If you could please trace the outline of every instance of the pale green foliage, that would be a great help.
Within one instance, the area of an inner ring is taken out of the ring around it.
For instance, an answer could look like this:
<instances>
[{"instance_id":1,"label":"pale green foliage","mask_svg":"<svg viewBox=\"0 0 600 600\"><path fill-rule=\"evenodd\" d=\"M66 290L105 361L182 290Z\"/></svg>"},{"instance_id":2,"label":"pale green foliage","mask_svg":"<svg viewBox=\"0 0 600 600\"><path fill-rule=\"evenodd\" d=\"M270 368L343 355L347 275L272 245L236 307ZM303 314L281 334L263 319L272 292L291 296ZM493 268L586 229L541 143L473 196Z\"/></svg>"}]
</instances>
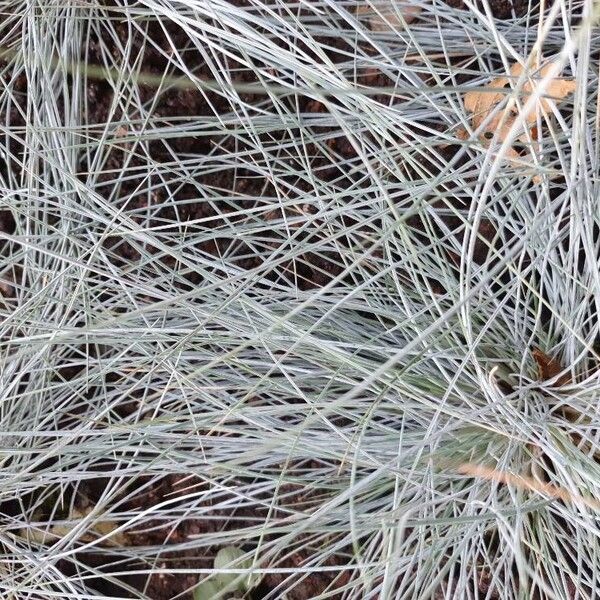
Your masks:
<instances>
[{"instance_id":1,"label":"pale green foliage","mask_svg":"<svg viewBox=\"0 0 600 600\"><path fill-rule=\"evenodd\" d=\"M265 598L298 598L304 579L320 574L325 580L318 597L349 600L526 599L598 598L600 548L597 510L589 499L600 498L598 341L600 296L598 81L600 43L591 1L546 3L542 24L535 4L528 15L494 20L486 2L461 11L431 0L406 27L372 31L354 12L355 2L250 0L242 8L224 0L59 1L1 2L2 73L0 147L0 217L6 225L0 233L0 422L3 449L0 455L0 597L97 599L99 582L119 586L121 596L148 597L123 579L134 572L197 580L204 589L215 581L215 571L165 559L166 550L211 559L221 546L243 547L254 577L279 577ZM538 52L580 83L552 114L537 114L536 140L520 144L520 164L503 160L520 130L500 144L482 145L463 102L465 92L494 80ZM534 346L558 358L572 382L560 388L537 380ZM221 106L217 114L197 103L192 114L169 116L165 99L199 90ZM166 475L179 479L178 491L145 505L141 499ZM101 477L94 510L71 522L74 506ZM110 539L127 539L124 545L104 546L93 536L95 516L111 524ZM169 543L136 543L144 532L162 528ZM374 71L386 74L392 85L376 90L363 77ZM208 524L199 535L171 536L189 522ZM102 97L110 97L106 113L91 122ZM333 61L330 34L342 46ZM106 571L87 558L104 555ZM58 524L66 535L48 544ZM97 65L87 67L92 40ZM152 49L156 66L141 60ZM463 465L486 467L477 476ZM308 111L306 97L322 109Z\"/></svg>"},{"instance_id":2,"label":"pale green foliage","mask_svg":"<svg viewBox=\"0 0 600 600\"><path fill-rule=\"evenodd\" d=\"M237 591L241 593L252 590L260 581L261 576L256 574L242 575L231 571L236 570L252 570L252 559L247 557L240 548L233 546L226 546L217 552L213 565L216 573L213 580L209 579L203 581L194 591L194 600L209 600L220 597L225 597L228 592Z\"/></svg>"}]
</instances>

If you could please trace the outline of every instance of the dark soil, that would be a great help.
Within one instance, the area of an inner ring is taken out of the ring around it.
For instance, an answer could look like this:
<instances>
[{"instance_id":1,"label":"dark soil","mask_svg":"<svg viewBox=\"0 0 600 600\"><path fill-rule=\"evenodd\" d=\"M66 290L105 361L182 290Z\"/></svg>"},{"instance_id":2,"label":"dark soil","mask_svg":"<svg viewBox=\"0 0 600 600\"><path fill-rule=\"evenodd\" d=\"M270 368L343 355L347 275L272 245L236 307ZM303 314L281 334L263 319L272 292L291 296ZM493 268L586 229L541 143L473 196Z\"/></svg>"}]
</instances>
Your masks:
<instances>
[{"instance_id":1,"label":"dark soil","mask_svg":"<svg viewBox=\"0 0 600 600\"><path fill-rule=\"evenodd\" d=\"M178 212L166 204L157 210L145 212L152 204L163 205L168 193L166 187L157 187L153 198L141 192L127 203L127 211L151 225L212 218L204 228L208 232L224 222L222 218L233 210L253 205L255 198L276 195L270 184L252 172L234 167L204 176L200 183L231 199L219 201L189 201L198 195L191 185L173 186ZM196 551L174 551L172 547L191 538L227 527L226 521L186 518L176 527L158 523L153 530L132 534L131 545L164 547L156 564L179 569L210 568L215 550L200 557ZM166 125L172 124L175 119L227 114L233 109L228 100L213 92L174 90L162 94L156 100L152 115ZM353 182L338 166L339 158L356 159L356 152L350 141L338 131L331 130L325 149L313 147L308 150L315 158L312 164L315 177L348 185ZM172 161L174 156L206 155L220 145L223 152L234 150L235 141L215 137L187 137L153 142L149 148L150 158L158 163ZM189 600L192 596L188 590L198 581L195 575L154 575L148 580L140 575L127 578L126 583L144 591L150 600L168 600L177 597ZM340 261L333 255L327 258L306 254L293 269L289 269L289 282L303 289L320 288L341 271ZM347 576L328 572L313 574L303 579L296 577L293 586L286 580L287 596L290 600L306 600L342 586L348 582ZM87 92L89 124L105 124L109 117L114 92L105 80L90 80ZM180 493L191 482L182 476L170 476L157 481L154 486L127 501L131 507L152 507L163 499ZM158 47L145 49L142 71L155 74L163 73L167 61L158 49L168 50L168 43L161 26L157 22L148 24L149 34ZM121 53L115 41L91 38L84 58L91 63L103 64L103 52L110 51L118 61ZM528 0L493 0L490 4L494 15L500 19L522 16L528 8ZM115 263L121 265L137 261L140 257L138 250L125 240L113 240L108 248ZM120 206L137 188L142 179L129 179L114 196L112 184L97 189ZM134 158L126 163L125 154L115 147L106 165L106 170L133 169L144 164L146 158ZM330 60L341 63L356 50L339 38L322 39L328 44ZM328 109L323 104L307 96L287 100L292 109L302 113L325 113ZM357 80L375 88L393 86L393 81L385 74L372 69L357 73ZM268 575L252 596L256 600L274 594L286 575ZM76 489L76 503L94 502L101 492L102 479ZM240 241L234 251L240 266L253 269L260 260ZM216 236L203 242L201 250L207 255L216 257L232 249ZM125 593L119 587L103 579L91 580L89 585L107 597ZM209 80L213 75L197 51L189 48L185 59ZM121 43L133 43L133 57L141 47L142 36L134 32L132 41L126 25L116 25ZM229 65L236 83L256 83L255 76L231 60ZM170 36L180 49L186 48L188 36L174 24L165 24ZM0 293L10 297L18 273L0 275ZM452 232L460 238L459 220L449 217L437 233L442 236ZM110 566L110 552L102 556L81 556L80 561L96 566ZM284 567L300 566L311 559L305 552L298 552L279 566ZM9 213L3 210L0 214L0 230L11 234L15 225ZM7 117L13 129L25 126L21 112L15 107ZM475 248L475 261L481 263L486 259L489 246L482 241ZM481 235L491 243L496 233L491 223L483 221ZM141 85L140 94L144 102L153 101L156 89ZM111 118L118 123L135 119L136 115L118 112ZM8 142L13 155L18 156L22 150L14 139ZM448 5L466 10L462 0L447 0ZM243 99L250 104L265 99L246 94ZM441 154L449 162L456 149L450 147ZM199 275L187 273L190 285L197 284ZM26 95L26 81L22 80L17 91ZM425 230L416 218L411 224L417 230ZM60 565L67 572L71 571L71 562ZM3 506L3 512L8 513L19 508ZM297 190L302 190L303 182L294 182ZM81 163L81 172L85 173L88 165ZM461 260L455 255L448 258L454 261Z\"/></svg>"},{"instance_id":2,"label":"dark soil","mask_svg":"<svg viewBox=\"0 0 600 600\"><path fill-rule=\"evenodd\" d=\"M492 15L498 19L508 19L512 17L520 17L526 14L529 9L529 0L492 0L489 4ZM463 0L445 0L448 5L460 9L468 9ZM483 13L485 10L483 2L477 2L478 7Z\"/></svg>"}]
</instances>

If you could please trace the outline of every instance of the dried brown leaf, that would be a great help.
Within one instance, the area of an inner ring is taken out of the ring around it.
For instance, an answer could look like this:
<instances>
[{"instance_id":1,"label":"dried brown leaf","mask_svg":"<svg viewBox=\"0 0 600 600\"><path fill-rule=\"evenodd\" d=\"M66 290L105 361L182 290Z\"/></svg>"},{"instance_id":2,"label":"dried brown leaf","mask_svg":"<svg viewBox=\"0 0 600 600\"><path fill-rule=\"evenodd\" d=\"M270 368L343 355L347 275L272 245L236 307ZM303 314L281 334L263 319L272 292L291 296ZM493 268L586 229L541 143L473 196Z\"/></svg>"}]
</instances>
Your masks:
<instances>
[{"instance_id":1,"label":"dried brown leaf","mask_svg":"<svg viewBox=\"0 0 600 600\"><path fill-rule=\"evenodd\" d=\"M562 487L549 483L540 482L529 476L517 474L473 463L463 463L455 467L458 472L468 476L513 486L525 490L530 490L567 503L581 503L595 510L600 509L600 502L594 498L573 493Z\"/></svg>"},{"instance_id":2,"label":"dried brown leaf","mask_svg":"<svg viewBox=\"0 0 600 600\"><path fill-rule=\"evenodd\" d=\"M538 370L538 378L540 381L544 381L555 378L557 376L564 370L559 361L545 353L540 348L533 348L532 354L537 364ZM560 387L572 383L572 378L568 373L564 373L553 385L556 387Z\"/></svg>"},{"instance_id":3,"label":"dried brown leaf","mask_svg":"<svg viewBox=\"0 0 600 600\"><path fill-rule=\"evenodd\" d=\"M466 93L464 97L465 108L473 115L471 122L474 129L478 129L494 110L507 96L505 90L512 92L511 81L514 85L524 72L524 67L516 62L510 69L510 77L500 77L492 80L488 87L492 90L474 90ZM558 102L574 92L576 88L575 80L559 79L553 79L548 84L543 97L539 99L538 107L545 112L551 112L552 102ZM497 132L500 139L504 140L518 115L514 101L509 101L504 110L497 113L485 125L482 135L486 132ZM526 80L521 89L521 103L526 103L540 81L547 76L552 68L553 64L549 62ZM529 127L534 126L537 121L536 111L532 111L527 115L526 122ZM496 89L500 91L492 91Z\"/></svg>"},{"instance_id":4,"label":"dried brown leaf","mask_svg":"<svg viewBox=\"0 0 600 600\"><path fill-rule=\"evenodd\" d=\"M409 23L413 21L423 9L420 6L408 4L406 1L401 4L395 2L395 0L386 0L371 3L367 3L356 8L356 15L367 17L369 28L373 31L391 31L403 28L405 23Z\"/></svg>"},{"instance_id":5,"label":"dried brown leaf","mask_svg":"<svg viewBox=\"0 0 600 600\"><path fill-rule=\"evenodd\" d=\"M514 99L509 100L503 110L496 110L512 90L511 81L514 85L524 71L524 67L516 62L510 69L510 77L500 77L492 80L488 87L492 90L474 90L466 93L464 97L464 103L466 110L472 114L471 123L473 129L478 130L479 139L485 147L489 147L492 139L496 139L502 142L506 140L519 115L518 108ZM546 88L544 97L539 99L538 108L544 112L551 113L552 102L558 102L574 92L577 84L574 80L559 79L552 79ZM548 63L527 79L521 88L521 103L525 104L529 99L539 81L547 76L552 68L553 64ZM529 112L525 120L524 127L525 131L516 139L526 144L537 136L537 110ZM506 158L510 164L519 164L520 154L512 148L506 152ZM532 180L539 182L541 177L537 174Z\"/></svg>"},{"instance_id":6,"label":"dried brown leaf","mask_svg":"<svg viewBox=\"0 0 600 600\"><path fill-rule=\"evenodd\" d=\"M118 527L117 523L107 520L98 520L92 522L91 527L79 539L84 542L90 542L104 536L109 536L100 543L104 546L124 546L129 545L129 539L127 535L121 532L114 533ZM31 529L23 529L19 531L19 536L30 539L42 544L54 543L59 539L69 534L74 526L70 524L55 524L46 531ZM93 510L90 508L83 511L75 509L71 512L67 520L70 521L77 521L86 517Z\"/></svg>"}]
</instances>

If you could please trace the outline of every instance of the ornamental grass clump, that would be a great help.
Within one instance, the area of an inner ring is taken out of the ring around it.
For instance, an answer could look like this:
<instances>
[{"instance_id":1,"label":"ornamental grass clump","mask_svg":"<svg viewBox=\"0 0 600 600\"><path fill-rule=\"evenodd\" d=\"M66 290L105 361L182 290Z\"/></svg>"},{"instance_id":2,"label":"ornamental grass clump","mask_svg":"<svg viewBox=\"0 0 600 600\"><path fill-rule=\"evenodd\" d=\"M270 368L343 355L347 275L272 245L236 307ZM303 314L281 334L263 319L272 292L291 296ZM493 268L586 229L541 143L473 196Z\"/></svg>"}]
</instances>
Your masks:
<instances>
[{"instance_id":1,"label":"ornamental grass clump","mask_svg":"<svg viewBox=\"0 0 600 600\"><path fill-rule=\"evenodd\" d=\"M600 482L599 379L599 68L598 5L590 0L551 3L441 0L414 1L152 0L0 2L0 105L4 116L0 132L0 598L191 598L212 589L255 599L598 599Z\"/></svg>"}]
</instances>

